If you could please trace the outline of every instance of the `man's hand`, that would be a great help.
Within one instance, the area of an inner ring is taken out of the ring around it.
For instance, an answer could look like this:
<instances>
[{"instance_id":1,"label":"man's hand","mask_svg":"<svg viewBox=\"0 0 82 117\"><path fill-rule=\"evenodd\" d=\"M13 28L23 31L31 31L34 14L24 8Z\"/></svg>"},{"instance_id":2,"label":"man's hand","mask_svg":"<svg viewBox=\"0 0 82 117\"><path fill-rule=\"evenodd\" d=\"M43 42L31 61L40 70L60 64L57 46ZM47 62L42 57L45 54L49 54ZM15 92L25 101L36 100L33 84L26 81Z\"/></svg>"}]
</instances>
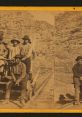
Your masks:
<instances>
[{"instance_id":1,"label":"man's hand","mask_svg":"<svg viewBox=\"0 0 82 117\"><path fill-rule=\"evenodd\" d=\"M23 61L27 58L25 57L21 59L23 60L21 61Z\"/></svg>"},{"instance_id":2,"label":"man's hand","mask_svg":"<svg viewBox=\"0 0 82 117\"><path fill-rule=\"evenodd\" d=\"M8 87L11 83L11 82L10 80L7 84Z\"/></svg>"},{"instance_id":3,"label":"man's hand","mask_svg":"<svg viewBox=\"0 0 82 117\"><path fill-rule=\"evenodd\" d=\"M18 79L15 84L15 85L19 86L20 81Z\"/></svg>"}]
</instances>

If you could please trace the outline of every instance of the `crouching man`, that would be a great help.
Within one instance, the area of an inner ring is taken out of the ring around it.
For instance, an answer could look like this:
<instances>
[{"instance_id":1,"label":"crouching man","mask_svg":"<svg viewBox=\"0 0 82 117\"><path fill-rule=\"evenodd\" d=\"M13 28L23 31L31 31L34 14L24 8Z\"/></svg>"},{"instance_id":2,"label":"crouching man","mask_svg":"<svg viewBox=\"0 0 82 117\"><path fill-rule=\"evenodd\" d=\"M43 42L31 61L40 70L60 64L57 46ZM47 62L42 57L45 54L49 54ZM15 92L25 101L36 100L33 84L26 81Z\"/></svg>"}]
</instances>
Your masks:
<instances>
[{"instance_id":1,"label":"crouching man","mask_svg":"<svg viewBox=\"0 0 82 117\"><path fill-rule=\"evenodd\" d=\"M73 78L74 82L75 94L75 103L76 105L80 104L80 92L81 94L80 89L82 78L82 56L78 56L76 59L76 62L78 62L74 65L72 71L73 69Z\"/></svg>"},{"instance_id":2,"label":"crouching man","mask_svg":"<svg viewBox=\"0 0 82 117\"><path fill-rule=\"evenodd\" d=\"M19 86L20 84L21 89L21 93L20 100L21 106L24 106L26 98L27 92L26 94L27 85L26 72L26 67L24 63L20 61L22 60L21 59L20 55L17 55L15 58L15 62L12 67L11 78L12 76L12 83L11 81L10 85L8 85L6 93L6 97L7 103L10 97L10 95L11 89L13 84L17 86Z\"/></svg>"}]
</instances>

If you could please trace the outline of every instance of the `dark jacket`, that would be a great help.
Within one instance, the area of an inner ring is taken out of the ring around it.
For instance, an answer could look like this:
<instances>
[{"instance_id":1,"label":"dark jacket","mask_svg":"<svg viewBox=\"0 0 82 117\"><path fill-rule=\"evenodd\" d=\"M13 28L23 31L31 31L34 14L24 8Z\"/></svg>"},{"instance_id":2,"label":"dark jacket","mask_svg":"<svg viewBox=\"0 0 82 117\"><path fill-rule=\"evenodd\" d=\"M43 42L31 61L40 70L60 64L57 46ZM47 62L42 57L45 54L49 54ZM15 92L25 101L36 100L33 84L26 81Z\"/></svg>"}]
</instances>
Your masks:
<instances>
[{"instance_id":1,"label":"dark jacket","mask_svg":"<svg viewBox=\"0 0 82 117\"><path fill-rule=\"evenodd\" d=\"M82 65L81 65L78 63L74 65L72 69L73 71L73 77L80 78L82 75Z\"/></svg>"}]
</instances>

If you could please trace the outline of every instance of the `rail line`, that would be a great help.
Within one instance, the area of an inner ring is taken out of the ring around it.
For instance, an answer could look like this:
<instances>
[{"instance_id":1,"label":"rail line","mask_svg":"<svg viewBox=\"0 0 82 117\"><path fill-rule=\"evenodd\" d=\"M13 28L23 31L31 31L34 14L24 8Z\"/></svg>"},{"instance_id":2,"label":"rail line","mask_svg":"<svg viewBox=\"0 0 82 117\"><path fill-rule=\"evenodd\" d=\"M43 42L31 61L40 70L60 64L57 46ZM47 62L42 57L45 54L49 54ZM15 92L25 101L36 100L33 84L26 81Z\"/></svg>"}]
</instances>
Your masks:
<instances>
[{"instance_id":1,"label":"rail line","mask_svg":"<svg viewBox=\"0 0 82 117\"><path fill-rule=\"evenodd\" d=\"M44 88L47 84L49 82L51 75L50 73L47 78L44 78L44 79L37 89L35 95L26 103L26 107L25 105L24 108L27 107L29 107L30 103L31 105L33 101L38 98L39 94L40 95Z\"/></svg>"},{"instance_id":2,"label":"rail line","mask_svg":"<svg viewBox=\"0 0 82 117\"><path fill-rule=\"evenodd\" d=\"M72 101L71 103L70 101L70 103L63 105L60 107L56 109L59 109L64 110L69 108L70 107L74 106Z\"/></svg>"}]
</instances>

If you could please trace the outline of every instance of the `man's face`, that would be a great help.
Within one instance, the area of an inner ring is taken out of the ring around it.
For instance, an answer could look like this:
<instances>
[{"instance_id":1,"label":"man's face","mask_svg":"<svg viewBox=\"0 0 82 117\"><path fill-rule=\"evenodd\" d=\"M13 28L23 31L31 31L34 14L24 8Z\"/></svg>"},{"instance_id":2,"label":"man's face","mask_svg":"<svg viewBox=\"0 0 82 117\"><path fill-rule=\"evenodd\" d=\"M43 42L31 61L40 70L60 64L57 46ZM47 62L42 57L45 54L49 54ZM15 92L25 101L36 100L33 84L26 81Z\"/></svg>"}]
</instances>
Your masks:
<instances>
[{"instance_id":1,"label":"man's face","mask_svg":"<svg viewBox=\"0 0 82 117\"><path fill-rule=\"evenodd\" d=\"M13 46L17 46L18 44L18 42L16 41L14 41Z\"/></svg>"},{"instance_id":2,"label":"man's face","mask_svg":"<svg viewBox=\"0 0 82 117\"><path fill-rule=\"evenodd\" d=\"M28 42L28 40L24 40L24 43L27 44Z\"/></svg>"},{"instance_id":3,"label":"man's face","mask_svg":"<svg viewBox=\"0 0 82 117\"><path fill-rule=\"evenodd\" d=\"M82 60L81 58L78 62L78 63L82 65Z\"/></svg>"}]
</instances>

